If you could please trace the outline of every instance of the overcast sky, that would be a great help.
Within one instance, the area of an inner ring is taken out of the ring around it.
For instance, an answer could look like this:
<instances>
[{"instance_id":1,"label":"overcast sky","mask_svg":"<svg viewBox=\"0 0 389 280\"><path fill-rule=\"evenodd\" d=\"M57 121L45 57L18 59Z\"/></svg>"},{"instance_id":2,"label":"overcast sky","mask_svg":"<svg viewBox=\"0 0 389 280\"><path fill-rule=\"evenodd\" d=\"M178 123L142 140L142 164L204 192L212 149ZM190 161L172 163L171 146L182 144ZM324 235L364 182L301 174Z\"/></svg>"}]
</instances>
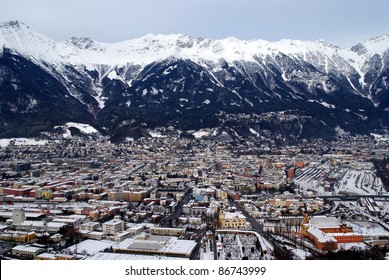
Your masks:
<instances>
[{"instance_id":1,"label":"overcast sky","mask_svg":"<svg viewBox=\"0 0 389 280\"><path fill-rule=\"evenodd\" d=\"M342 47L348 47L354 44L379 35L389 34L389 0L228 0L109 0L104 1L96 0L0 0L0 21L21 20L34 30L58 41L65 40L73 36L86 36L102 42L117 42L142 36L149 33L159 34L184 33L189 35L213 39L219 39L232 36L241 39L253 39L257 38L272 41L276 41L284 38L291 39L311 40L324 39Z\"/></svg>"}]
</instances>

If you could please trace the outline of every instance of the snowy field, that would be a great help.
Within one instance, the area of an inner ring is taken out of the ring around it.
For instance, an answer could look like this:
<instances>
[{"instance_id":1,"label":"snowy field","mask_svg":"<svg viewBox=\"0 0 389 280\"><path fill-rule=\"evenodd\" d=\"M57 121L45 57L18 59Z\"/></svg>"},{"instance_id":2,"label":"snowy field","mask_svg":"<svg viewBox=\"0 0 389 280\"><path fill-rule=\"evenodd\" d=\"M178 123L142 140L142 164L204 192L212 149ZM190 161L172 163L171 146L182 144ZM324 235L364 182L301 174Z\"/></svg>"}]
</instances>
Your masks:
<instances>
[{"instance_id":1,"label":"snowy field","mask_svg":"<svg viewBox=\"0 0 389 280\"><path fill-rule=\"evenodd\" d=\"M69 138L72 136L71 132L69 128L75 128L82 132L83 133L88 135L93 134L97 134L98 132L96 129L88 124L78 123L73 122L69 122L62 126L55 126L54 129L62 128L65 131L63 135L64 138Z\"/></svg>"},{"instance_id":2,"label":"snowy field","mask_svg":"<svg viewBox=\"0 0 389 280\"><path fill-rule=\"evenodd\" d=\"M335 189L335 194L350 194L373 195L380 194L384 191L383 186L381 179L375 176L375 174L371 171L344 170L344 173L341 179L334 185Z\"/></svg>"},{"instance_id":3,"label":"snowy field","mask_svg":"<svg viewBox=\"0 0 389 280\"><path fill-rule=\"evenodd\" d=\"M313 191L320 195L378 195L384 193L383 185L381 179L375 175L373 171L369 169L363 170L355 170L350 168L332 167L327 162L317 167L308 167L303 169L298 172L293 182L303 191Z\"/></svg>"},{"instance_id":4,"label":"snowy field","mask_svg":"<svg viewBox=\"0 0 389 280\"><path fill-rule=\"evenodd\" d=\"M366 221L347 221L346 223L347 225L352 227L354 232L359 233L365 237L366 238L371 238L384 237L389 238L389 232L378 223L374 222Z\"/></svg>"},{"instance_id":5,"label":"snowy field","mask_svg":"<svg viewBox=\"0 0 389 280\"><path fill-rule=\"evenodd\" d=\"M348 225L352 227L355 232L359 232L363 235L371 234L387 236L387 233L389 233L389 226L388 222L389 218L389 202L383 199L374 201L379 204L379 208L381 209L379 217L374 213L369 212L368 208L361 205L356 201L349 201L335 202L335 206L331 209L331 215L335 216L340 217L344 220L346 220ZM382 232L377 231L381 228Z\"/></svg>"}]
</instances>

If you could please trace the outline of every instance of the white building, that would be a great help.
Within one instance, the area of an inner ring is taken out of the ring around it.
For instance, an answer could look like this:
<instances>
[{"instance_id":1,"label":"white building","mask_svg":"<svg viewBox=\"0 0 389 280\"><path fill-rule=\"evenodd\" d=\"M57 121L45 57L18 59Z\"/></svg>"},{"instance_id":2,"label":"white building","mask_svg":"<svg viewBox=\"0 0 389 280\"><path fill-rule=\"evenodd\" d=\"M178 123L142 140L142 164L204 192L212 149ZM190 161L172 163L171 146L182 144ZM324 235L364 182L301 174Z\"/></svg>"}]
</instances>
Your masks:
<instances>
[{"instance_id":1,"label":"white building","mask_svg":"<svg viewBox=\"0 0 389 280\"><path fill-rule=\"evenodd\" d=\"M14 225L18 225L22 224L25 220L25 210L23 209L14 209L12 212L12 224Z\"/></svg>"},{"instance_id":2,"label":"white building","mask_svg":"<svg viewBox=\"0 0 389 280\"><path fill-rule=\"evenodd\" d=\"M89 231L95 231L100 225L100 223L96 222L86 222L88 223L84 223L80 225L80 230Z\"/></svg>"},{"instance_id":3,"label":"white building","mask_svg":"<svg viewBox=\"0 0 389 280\"><path fill-rule=\"evenodd\" d=\"M114 220L111 220L102 224L102 229L104 233L113 235L116 233L124 231L124 223L122 220L116 219L112 219Z\"/></svg>"},{"instance_id":4,"label":"white building","mask_svg":"<svg viewBox=\"0 0 389 280\"><path fill-rule=\"evenodd\" d=\"M39 254L45 251L43 248L36 247L25 245L19 245L12 248L12 254L19 257L28 258L34 258Z\"/></svg>"}]
</instances>

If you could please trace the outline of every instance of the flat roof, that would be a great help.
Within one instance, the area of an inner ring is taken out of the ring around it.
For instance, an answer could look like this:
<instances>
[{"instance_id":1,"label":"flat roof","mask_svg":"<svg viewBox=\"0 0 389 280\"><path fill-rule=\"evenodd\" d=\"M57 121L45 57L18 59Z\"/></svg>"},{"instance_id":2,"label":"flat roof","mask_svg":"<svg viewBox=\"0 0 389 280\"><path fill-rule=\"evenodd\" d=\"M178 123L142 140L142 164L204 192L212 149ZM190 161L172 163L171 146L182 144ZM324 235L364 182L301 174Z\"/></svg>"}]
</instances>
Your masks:
<instances>
[{"instance_id":1,"label":"flat roof","mask_svg":"<svg viewBox=\"0 0 389 280\"><path fill-rule=\"evenodd\" d=\"M71 252L78 251L75 253L79 254L83 254L84 252L88 255L94 255L101 251L102 251L114 245L116 243L106 240L99 241L95 240L88 239L86 240L81 242L77 244L67 248Z\"/></svg>"},{"instance_id":2,"label":"flat roof","mask_svg":"<svg viewBox=\"0 0 389 280\"><path fill-rule=\"evenodd\" d=\"M13 246L12 250L17 250L29 252L36 253L43 250L42 248L36 247L25 245L18 245L14 247Z\"/></svg>"},{"instance_id":3,"label":"flat roof","mask_svg":"<svg viewBox=\"0 0 389 280\"><path fill-rule=\"evenodd\" d=\"M168 236L154 235L150 235L147 239L147 241L154 242L166 242L172 237Z\"/></svg>"},{"instance_id":4,"label":"flat roof","mask_svg":"<svg viewBox=\"0 0 389 280\"><path fill-rule=\"evenodd\" d=\"M190 254L195 248L197 244L196 241L192 240L187 240L175 239L175 238L171 240L171 241L166 247L162 249L163 252L176 253L181 253Z\"/></svg>"},{"instance_id":5,"label":"flat roof","mask_svg":"<svg viewBox=\"0 0 389 280\"><path fill-rule=\"evenodd\" d=\"M28 218L37 218L45 215L43 213L39 213L25 212L25 217ZM12 213L11 211L0 211L0 216L3 217L7 217L11 218L13 214Z\"/></svg>"},{"instance_id":6,"label":"flat roof","mask_svg":"<svg viewBox=\"0 0 389 280\"><path fill-rule=\"evenodd\" d=\"M341 225L341 223L339 219L335 217L319 216L315 216L310 219L309 224L319 228L339 228Z\"/></svg>"},{"instance_id":7,"label":"flat roof","mask_svg":"<svg viewBox=\"0 0 389 280\"><path fill-rule=\"evenodd\" d=\"M127 247L127 249L133 250L150 251L158 251L162 248L163 244L159 243L155 243L149 242L145 240L136 240Z\"/></svg>"},{"instance_id":8,"label":"flat roof","mask_svg":"<svg viewBox=\"0 0 389 280\"><path fill-rule=\"evenodd\" d=\"M134 238L128 238L113 247L114 249L121 250L127 250L131 251L134 250L154 252L164 254L162 253L181 254L189 255L195 249L197 242L193 240L183 240L176 237L169 236L165 236L150 235L146 239Z\"/></svg>"},{"instance_id":9,"label":"flat roof","mask_svg":"<svg viewBox=\"0 0 389 280\"><path fill-rule=\"evenodd\" d=\"M39 254L38 257L46 258L47 259L51 259L55 260L55 254L49 253L41 253L43 254Z\"/></svg>"},{"instance_id":10,"label":"flat roof","mask_svg":"<svg viewBox=\"0 0 389 280\"><path fill-rule=\"evenodd\" d=\"M115 225L123 223L123 221L118 219L115 219L108 221L103 224L107 225Z\"/></svg>"},{"instance_id":11,"label":"flat roof","mask_svg":"<svg viewBox=\"0 0 389 280\"><path fill-rule=\"evenodd\" d=\"M94 256L86 259L89 260L185 260L189 258L174 257L170 257L162 255L150 255L130 254L110 253L99 253Z\"/></svg>"},{"instance_id":12,"label":"flat roof","mask_svg":"<svg viewBox=\"0 0 389 280\"><path fill-rule=\"evenodd\" d=\"M90 234L102 236L106 235L105 234L105 233L97 231L92 231L87 234Z\"/></svg>"}]
</instances>

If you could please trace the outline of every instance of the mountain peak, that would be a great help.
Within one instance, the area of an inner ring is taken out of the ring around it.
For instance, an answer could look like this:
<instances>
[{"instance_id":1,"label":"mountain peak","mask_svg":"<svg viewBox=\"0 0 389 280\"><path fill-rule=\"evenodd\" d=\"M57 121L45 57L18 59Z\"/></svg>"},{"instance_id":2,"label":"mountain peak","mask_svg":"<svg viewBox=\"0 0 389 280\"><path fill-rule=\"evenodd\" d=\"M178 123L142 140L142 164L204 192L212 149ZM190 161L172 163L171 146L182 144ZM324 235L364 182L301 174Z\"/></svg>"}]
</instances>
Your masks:
<instances>
[{"instance_id":1,"label":"mountain peak","mask_svg":"<svg viewBox=\"0 0 389 280\"><path fill-rule=\"evenodd\" d=\"M379 54L382 55L383 53L388 51L389 47L389 36L387 33L386 35L378 36L370 39L362 43L360 43L352 47L351 48L351 52L352 51L358 54L358 55L371 56L375 54Z\"/></svg>"},{"instance_id":2,"label":"mountain peak","mask_svg":"<svg viewBox=\"0 0 389 280\"><path fill-rule=\"evenodd\" d=\"M28 27L25 23L18 20L12 20L10 21L0 22L0 28L11 28L16 29L25 28L29 29L29 25Z\"/></svg>"},{"instance_id":3,"label":"mountain peak","mask_svg":"<svg viewBox=\"0 0 389 280\"><path fill-rule=\"evenodd\" d=\"M91 38L89 37L79 37L73 36L67 40L67 42L81 49L89 49L94 48L97 44L97 42Z\"/></svg>"},{"instance_id":4,"label":"mountain peak","mask_svg":"<svg viewBox=\"0 0 389 280\"><path fill-rule=\"evenodd\" d=\"M385 42L389 41L389 34L383 34L385 35L377 36L368 40L369 41L378 43L382 42L386 41Z\"/></svg>"},{"instance_id":5,"label":"mountain peak","mask_svg":"<svg viewBox=\"0 0 389 280\"><path fill-rule=\"evenodd\" d=\"M334 48L336 49L340 49L340 47L333 44L329 42L324 39L320 39L316 41L318 43L326 47Z\"/></svg>"},{"instance_id":6,"label":"mountain peak","mask_svg":"<svg viewBox=\"0 0 389 280\"><path fill-rule=\"evenodd\" d=\"M183 44L187 44L191 42L200 42L204 40L203 38L191 36L184 33L180 33L174 34L175 33L169 34L156 34L150 33L138 38L141 40L149 42L154 42L152 43L158 42L161 44L173 44L177 43L178 45Z\"/></svg>"}]
</instances>

